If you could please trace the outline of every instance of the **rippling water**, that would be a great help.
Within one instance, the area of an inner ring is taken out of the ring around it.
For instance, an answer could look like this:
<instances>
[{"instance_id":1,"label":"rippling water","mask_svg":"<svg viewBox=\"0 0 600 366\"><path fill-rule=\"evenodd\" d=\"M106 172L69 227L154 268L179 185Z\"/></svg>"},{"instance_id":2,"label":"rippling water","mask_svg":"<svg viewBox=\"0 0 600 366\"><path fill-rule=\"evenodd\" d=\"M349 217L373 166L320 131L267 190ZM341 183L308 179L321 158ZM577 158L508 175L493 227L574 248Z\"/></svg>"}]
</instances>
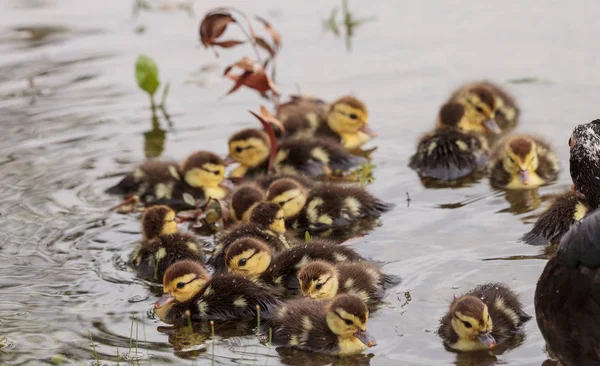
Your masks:
<instances>
[{"instance_id":1,"label":"rippling water","mask_svg":"<svg viewBox=\"0 0 600 366\"><path fill-rule=\"evenodd\" d=\"M231 84L218 76L227 63L244 54L241 49L222 53L221 60L198 46L197 29L202 13L223 1L196 1L194 16L181 12L144 12L133 19L129 0L4 0L0 6L0 114L4 137L0 145L0 325L6 345L0 353L0 364L37 365L43 362L91 363L94 357L90 334L102 364L116 364L117 351L128 359L140 355L142 364L269 364L318 362L267 347L252 337L218 337L213 345L200 337L190 340L184 350L174 336L145 314L154 302L156 289L138 279L122 264L140 234L138 217L107 213L117 200L102 193L121 174L164 146L144 143L166 134L163 156L180 159L193 150L206 149L225 154L228 134L241 127L257 125L245 110L256 109L261 101L249 90L221 99ZM398 205L396 209L382 218L382 225L354 245L362 254L387 263L384 270L402 276L404 282L388 294L386 306L370 318L369 327L378 342L370 357L351 361L375 365L401 364L406 365L540 365L545 359L544 342L533 320L527 324L521 346L494 357L479 358L447 352L434 332L450 298L486 281L503 281L521 294L528 313L533 314L533 290L546 260L538 259L539 249L518 243L517 238L530 227L532 213L523 211L520 197L509 197L491 189L485 180L460 189L425 189L406 165L419 135L432 127L437 109L455 86L472 79L489 78L502 83L515 79L534 78L539 82L506 84L523 109L520 131L538 133L555 145L564 168L559 183L541 189L537 202L569 185L567 140L574 125L594 120L600 78L596 45L600 35L599 6L593 1L571 4L542 1L494 4L479 1L406 3L391 1L349 1L356 16L377 16L377 20L359 27L349 54L343 41L323 32L322 21L339 2L235 1L226 3L269 18L283 36L284 46L279 58L278 83L284 93L295 93L297 83L302 91L329 99L352 92L368 103L373 128L380 132L374 157L376 182L369 187L375 194ZM169 127L161 117L153 123L146 96L134 85L133 64L138 53L148 54L158 62L162 79L171 81L168 109L175 127ZM135 31L143 24L143 35Z\"/></svg>"}]
</instances>

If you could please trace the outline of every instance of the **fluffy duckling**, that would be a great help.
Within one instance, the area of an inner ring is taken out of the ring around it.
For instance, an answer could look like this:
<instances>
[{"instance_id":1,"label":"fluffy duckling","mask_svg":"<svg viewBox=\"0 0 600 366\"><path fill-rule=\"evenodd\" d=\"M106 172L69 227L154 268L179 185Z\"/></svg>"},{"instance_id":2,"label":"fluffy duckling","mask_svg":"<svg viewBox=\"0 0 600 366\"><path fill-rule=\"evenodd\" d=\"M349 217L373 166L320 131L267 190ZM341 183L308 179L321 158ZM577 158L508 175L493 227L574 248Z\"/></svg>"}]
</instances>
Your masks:
<instances>
[{"instance_id":1,"label":"fluffy duckling","mask_svg":"<svg viewBox=\"0 0 600 366\"><path fill-rule=\"evenodd\" d=\"M243 184L236 188L232 193L229 206L229 213L234 222L248 221L253 207L264 200L265 194L264 190L254 184Z\"/></svg>"},{"instance_id":2,"label":"fluffy duckling","mask_svg":"<svg viewBox=\"0 0 600 366\"><path fill-rule=\"evenodd\" d=\"M574 183L574 191L568 191L556 196L545 211L539 217L531 231L525 234L522 238L524 242L534 245L554 244L559 242L561 238L573 224L600 206L600 191L597 183L600 178L600 160L598 152L600 148L600 120L596 120L586 124L578 125L574 130L569 140L570 154L570 173Z\"/></svg>"},{"instance_id":3,"label":"fluffy duckling","mask_svg":"<svg viewBox=\"0 0 600 366\"><path fill-rule=\"evenodd\" d=\"M163 296L155 303L154 312L162 320L168 323L187 323L188 316L193 320L240 320L256 318L258 306L263 317L268 318L269 314L279 305L279 301L274 297L271 291L241 276L233 274L218 275L211 278L200 263L189 260L183 260L174 264L167 270L163 279Z\"/></svg>"},{"instance_id":4,"label":"fluffy duckling","mask_svg":"<svg viewBox=\"0 0 600 366\"><path fill-rule=\"evenodd\" d=\"M358 220L369 217L377 217L393 208L393 205L379 200L360 187L324 183L316 185L309 191L301 186L299 182L288 178L283 178L272 183L266 194L266 200L279 204L283 208L288 224L292 224L296 229L324 230L334 227L346 226Z\"/></svg>"},{"instance_id":5,"label":"fluffy duckling","mask_svg":"<svg viewBox=\"0 0 600 366\"><path fill-rule=\"evenodd\" d=\"M276 148L277 152L273 161L273 167L276 173L283 174L318 176L334 171L345 171L360 164L364 160L347 152L333 140L318 138L293 137L280 142ZM263 131L256 129L245 129L233 135L229 140L229 157L240 164L230 174L231 178L251 177L270 173L269 169L271 150L271 145L268 135Z\"/></svg>"},{"instance_id":6,"label":"fluffy duckling","mask_svg":"<svg viewBox=\"0 0 600 366\"><path fill-rule=\"evenodd\" d=\"M600 338L600 329L597 324L600 317L600 228L600 211L596 211L572 227L562 238L556 255L548 261L538 281L535 293L535 306L537 322L550 350L564 366L579 365L600 365L600 349L598 345Z\"/></svg>"},{"instance_id":7,"label":"fluffy duckling","mask_svg":"<svg viewBox=\"0 0 600 366\"><path fill-rule=\"evenodd\" d=\"M142 164L124 178L116 185L106 190L108 194L127 195L133 194L139 196L145 204L165 204L176 209L184 209L190 207L183 198L184 193L191 194L196 200L205 200L209 198L222 199L228 194L228 190L220 185L225 177L225 162L218 155L205 151L200 151L189 155L180 166L173 162L151 160Z\"/></svg>"},{"instance_id":8,"label":"fluffy duckling","mask_svg":"<svg viewBox=\"0 0 600 366\"><path fill-rule=\"evenodd\" d=\"M491 170L490 181L495 187L514 190L535 188L555 180L558 176L559 169L558 158L548 144L535 137L523 135L515 135L499 145L492 154Z\"/></svg>"},{"instance_id":9,"label":"fluffy duckling","mask_svg":"<svg viewBox=\"0 0 600 366\"><path fill-rule=\"evenodd\" d=\"M285 235L285 221L283 211L278 205L266 202L262 202L254 206L250 215L250 222L246 223L242 223L222 233L218 237L213 256L209 259L208 264L212 265L215 269L215 273L224 273L227 269L225 258L228 248L237 240L241 238L251 238L260 240L266 244L274 252L279 252L290 247L289 241Z\"/></svg>"},{"instance_id":10,"label":"fluffy duckling","mask_svg":"<svg viewBox=\"0 0 600 366\"><path fill-rule=\"evenodd\" d=\"M153 277L157 280L162 279L167 268L178 260L189 259L204 263L202 244L198 242L195 236L178 232L175 220L175 212L167 206L160 205L147 208L142 217L142 231L143 239L141 243L135 248L130 261L130 265L142 275L148 277Z\"/></svg>"},{"instance_id":11,"label":"fluffy duckling","mask_svg":"<svg viewBox=\"0 0 600 366\"><path fill-rule=\"evenodd\" d=\"M454 181L468 176L478 171L483 171L488 160L488 148L487 141L473 131L477 131L465 113L465 109L461 104L451 103L441 107L438 120L438 127L433 131L422 136L418 142L416 152L409 160L409 167L416 171L421 177L444 181Z\"/></svg>"},{"instance_id":12,"label":"fluffy duckling","mask_svg":"<svg viewBox=\"0 0 600 366\"><path fill-rule=\"evenodd\" d=\"M401 282L399 277L395 276L385 275L374 265L364 261L360 262L344 262L333 264L322 261L311 261L299 271L297 276L302 294L314 299L333 299L337 294L348 293L355 295L362 299L367 305L371 312L377 309L385 297L385 289Z\"/></svg>"},{"instance_id":13,"label":"fluffy duckling","mask_svg":"<svg viewBox=\"0 0 600 366\"><path fill-rule=\"evenodd\" d=\"M368 128L368 110L362 101L352 96L343 96L327 106L323 101L308 97L293 96L290 101L279 106L276 115L282 122L289 137L294 135L326 137L338 141L347 150L357 149L377 135Z\"/></svg>"},{"instance_id":14,"label":"fluffy duckling","mask_svg":"<svg viewBox=\"0 0 600 366\"><path fill-rule=\"evenodd\" d=\"M247 238L239 239L228 248L225 256L228 269L230 271L258 281L282 293L296 294L299 288L297 273L303 266L314 260L319 260L331 263L353 262L364 261L364 258L351 248L343 245L338 245L323 239L313 239L309 242L300 243L286 250L281 251L274 255L272 250L264 241Z\"/></svg>"},{"instance_id":15,"label":"fluffy duckling","mask_svg":"<svg viewBox=\"0 0 600 366\"><path fill-rule=\"evenodd\" d=\"M475 351L495 348L496 344L504 341L517 333L522 325L531 318L523 310L517 295L504 285L497 283L490 283L478 286L473 290L453 300L450 305L449 311L441 320L438 333L448 347L458 351Z\"/></svg>"},{"instance_id":16,"label":"fluffy duckling","mask_svg":"<svg viewBox=\"0 0 600 366\"><path fill-rule=\"evenodd\" d=\"M336 297L333 301L327 302L304 298L290 301L281 306L275 313L269 324L273 329L273 341L280 344L315 352L339 355L347 355L358 354L375 345L375 341L366 331L369 313L367 307L361 299L353 295L346 294Z\"/></svg>"},{"instance_id":17,"label":"fluffy duckling","mask_svg":"<svg viewBox=\"0 0 600 366\"><path fill-rule=\"evenodd\" d=\"M495 111L495 114L487 113L494 121L486 122L485 126L490 132L497 133L505 133L516 127L519 114L519 109L513 97L508 94L505 90L498 85L487 81L479 81L462 86L452 94L450 101L458 102L466 105L470 110L471 115L474 115L474 120L478 120L478 115L487 114L486 106L489 111ZM490 99L490 93L493 97L493 103Z\"/></svg>"}]
</instances>

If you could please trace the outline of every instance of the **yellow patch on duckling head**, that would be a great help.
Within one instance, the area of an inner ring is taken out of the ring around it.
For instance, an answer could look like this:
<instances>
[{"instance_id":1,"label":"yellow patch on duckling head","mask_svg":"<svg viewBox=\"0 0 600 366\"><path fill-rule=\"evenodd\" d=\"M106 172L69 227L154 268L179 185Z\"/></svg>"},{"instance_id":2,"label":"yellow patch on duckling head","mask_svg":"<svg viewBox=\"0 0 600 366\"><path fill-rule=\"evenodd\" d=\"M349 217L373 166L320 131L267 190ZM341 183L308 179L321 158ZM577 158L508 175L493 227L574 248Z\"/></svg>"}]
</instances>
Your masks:
<instances>
[{"instance_id":1,"label":"yellow patch on duckling head","mask_svg":"<svg viewBox=\"0 0 600 366\"><path fill-rule=\"evenodd\" d=\"M484 87L475 87L458 97L456 101L464 107L464 115L465 119L461 120L459 128L468 132L485 132L489 131L498 133L498 126L495 121L496 113L496 98L490 90Z\"/></svg>"},{"instance_id":2,"label":"yellow patch on duckling head","mask_svg":"<svg viewBox=\"0 0 600 366\"><path fill-rule=\"evenodd\" d=\"M450 310L452 314L451 325L458 338L458 342L448 345L452 348L463 351L467 351L493 348L495 341L491 344L485 344L480 341L480 337L484 336L489 337L493 329L493 323L489 313L487 305L480 299L474 296L467 295L457 299L453 303Z\"/></svg>"},{"instance_id":3,"label":"yellow patch on duckling head","mask_svg":"<svg viewBox=\"0 0 600 366\"><path fill-rule=\"evenodd\" d=\"M303 189L299 188L282 192L282 193L272 198L270 201L271 202L279 204L283 209L284 217L289 218L293 218L297 216L304 207L306 203L307 195Z\"/></svg>"},{"instance_id":4,"label":"yellow patch on duckling head","mask_svg":"<svg viewBox=\"0 0 600 366\"><path fill-rule=\"evenodd\" d=\"M193 187L217 187L223 180L225 176L225 166L216 164L209 163L205 163L200 167L196 167L190 169L184 173L184 179L187 184Z\"/></svg>"},{"instance_id":5,"label":"yellow patch on duckling head","mask_svg":"<svg viewBox=\"0 0 600 366\"><path fill-rule=\"evenodd\" d=\"M256 167L264 163L268 159L270 152L270 147L266 141L260 138L253 137L241 140L234 140L229 142L229 156L241 165L248 168Z\"/></svg>"},{"instance_id":6,"label":"yellow patch on duckling head","mask_svg":"<svg viewBox=\"0 0 600 366\"><path fill-rule=\"evenodd\" d=\"M197 262L190 260L181 260L170 266L165 273L163 280L163 291L165 295L169 295L174 298L178 302L185 302L191 299L199 293L202 288L210 278L210 277L204 268Z\"/></svg>"},{"instance_id":7,"label":"yellow patch on duckling head","mask_svg":"<svg viewBox=\"0 0 600 366\"><path fill-rule=\"evenodd\" d=\"M170 210L164 217L163 225L161 230L160 235L167 235L176 233L178 231L177 226L177 224L175 220L176 213L174 211Z\"/></svg>"},{"instance_id":8,"label":"yellow patch on duckling head","mask_svg":"<svg viewBox=\"0 0 600 366\"><path fill-rule=\"evenodd\" d=\"M346 294L337 296L328 307L326 317L326 321L329 328L332 332L338 336L338 344L340 349L339 354L356 354L375 344L366 331L366 327L368 320L368 311L364 301L353 295Z\"/></svg>"},{"instance_id":9,"label":"yellow patch on duckling head","mask_svg":"<svg viewBox=\"0 0 600 366\"><path fill-rule=\"evenodd\" d=\"M511 178L507 186L510 189L527 189L537 187L546 182L536 173L539 165L539 161L537 145L534 140L526 136L517 136L507 141L504 148L504 154L502 160L502 167L509 174Z\"/></svg>"},{"instance_id":10,"label":"yellow patch on duckling head","mask_svg":"<svg viewBox=\"0 0 600 366\"><path fill-rule=\"evenodd\" d=\"M360 128L364 125L368 123L368 111L364 103L356 98L349 96L345 96L333 102L330 107L327 117L327 121L330 128L338 134L351 134L359 132Z\"/></svg>"},{"instance_id":11,"label":"yellow patch on duckling head","mask_svg":"<svg viewBox=\"0 0 600 366\"><path fill-rule=\"evenodd\" d=\"M337 294L339 286L339 282L337 272L333 266L328 263L321 261L315 261L309 263L302 268L297 275L300 285L301 292L306 296L315 299L333 299Z\"/></svg>"},{"instance_id":12,"label":"yellow patch on duckling head","mask_svg":"<svg viewBox=\"0 0 600 366\"><path fill-rule=\"evenodd\" d=\"M225 253L225 261L229 271L239 274L247 278L255 279L263 273L267 269L271 262L271 253L270 248L260 241L252 238L240 238L232 243Z\"/></svg>"}]
</instances>

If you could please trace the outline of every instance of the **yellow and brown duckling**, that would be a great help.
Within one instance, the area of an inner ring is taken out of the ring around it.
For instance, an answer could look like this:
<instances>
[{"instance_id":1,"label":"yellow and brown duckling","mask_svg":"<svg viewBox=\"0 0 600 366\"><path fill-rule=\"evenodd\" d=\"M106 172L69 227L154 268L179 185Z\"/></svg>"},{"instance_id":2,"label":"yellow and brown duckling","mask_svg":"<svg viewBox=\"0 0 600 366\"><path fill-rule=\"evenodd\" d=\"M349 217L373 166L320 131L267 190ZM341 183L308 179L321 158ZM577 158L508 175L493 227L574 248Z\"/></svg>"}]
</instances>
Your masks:
<instances>
[{"instance_id":1,"label":"yellow and brown duckling","mask_svg":"<svg viewBox=\"0 0 600 366\"><path fill-rule=\"evenodd\" d=\"M450 103L441 107L438 120L438 127L433 131L422 136L418 142L416 152L409 160L409 167L416 171L421 177L442 181L454 181L484 170L488 160L488 142L483 138L465 113L465 108L457 103Z\"/></svg>"},{"instance_id":2,"label":"yellow and brown duckling","mask_svg":"<svg viewBox=\"0 0 600 366\"><path fill-rule=\"evenodd\" d=\"M191 208L182 197L186 192L196 199L204 201L209 198L222 199L228 194L228 190L221 185L225 176L225 161L215 154L205 151L200 151L189 155L181 165L173 162L151 160L142 164L124 178L116 185L106 190L107 193L121 195L137 195L145 204L164 204L176 209Z\"/></svg>"},{"instance_id":3,"label":"yellow and brown duckling","mask_svg":"<svg viewBox=\"0 0 600 366\"><path fill-rule=\"evenodd\" d=\"M299 243L288 249L275 254L265 242L257 239L243 238L238 240L229 247L225 256L228 270L260 282L282 293L293 295L300 291L297 273L301 268L312 261L317 260L332 263L361 262L366 260L350 247L333 243L324 239L315 238L309 242Z\"/></svg>"},{"instance_id":4,"label":"yellow and brown duckling","mask_svg":"<svg viewBox=\"0 0 600 366\"><path fill-rule=\"evenodd\" d=\"M288 136L295 135L325 137L336 140L347 150L357 149L377 135L368 127L368 111L364 102L353 96L343 96L328 105L321 100L309 97L293 96L290 101L279 106L277 110L276 117L281 121L285 128Z\"/></svg>"},{"instance_id":5,"label":"yellow and brown duckling","mask_svg":"<svg viewBox=\"0 0 600 366\"><path fill-rule=\"evenodd\" d=\"M587 365L600 365L600 349L598 345L600 338L600 328L597 323L600 318L600 250L600 211L595 211L580 222L572 226L562 239L557 252L547 263L538 281L535 293L535 306L537 322L551 352L564 366Z\"/></svg>"},{"instance_id":6,"label":"yellow and brown duckling","mask_svg":"<svg viewBox=\"0 0 600 366\"><path fill-rule=\"evenodd\" d=\"M276 181L270 186L267 192L267 200L279 204L283 208L288 224L292 222L294 227L300 229L307 229L315 231L325 230L330 228L345 226L364 218L377 217L393 208L393 205L377 199L361 187L324 183L316 185L309 190L303 187L296 181L284 178Z\"/></svg>"},{"instance_id":7,"label":"yellow and brown duckling","mask_svg":"<svg viewBox=\"0 0 600 366\"><path fill-rule=\"evenodd\" d=\"M475 122L480 121L479 126L475 125L477 132L482 132L488 134L503 134L508 132L514 128L518 124L519 109L513 97L508 94L508 92L498 85L487 81L480 81L464 85L454 92L450 98L449 102L455 102L464 105L471 120Z\"/></svg>"},{"instance_id":8,"label":"yellow and brown duckling","mask_svg":"<svg viewBox=\"0 0 600 366\"><path fill-rule=\"evenodd\" d=\"M272 145L266 132L256 129L245 129L234 134L229 140L229 157L239 164L230 174L231 178L252 177L270 173L269 168L271 157L271 150L275 148L277 152L272 163L275 172L281 174L296 174L314 176L328 174L333 171L344 171L357 166L365 160L348 153L339 145L335 141L323 138L292 137L279 142L276 147Z\"/></svg>"},{"instance_id":9,"label":"yellow and brown duckling","mask_svg":"<svg viewBox=\"0 0 600 366\"><path fill-rule=\"evenodd\" d=\"M559 171L558 158L547 143L535 137L524 135L516 135L499 144L492 154L492 160L490 166L490 180L493 186L500 188L518 190L535 188L553 181L557 179Z\"/></svg>"},{"instance_id":10,"label":"yellow and brown duckling","mask_svg":"<svg viewBox=\"0 0 600 366\"><path fill-rule=\"evenodd\" d=\"M574 185L574 190L565 192L556 196L538 219L531 230L522 237L523 242L534 245L557 244L572 225L600 206L600 191L597 184L600 179L600 160L598 152L600 148L600 120L596 120L586 124L578 125L574 130L569 140L570 154L570 172Z\"/></svg>"},{"instance_id":11,"label":"yellow and brown duckling","mask_svg":"<svg viewBox=\"0 0 600 366\"><path fill-rule=\"evenodd\" d=\"M273 339L274 343L305 350L315 352L339 355L349 355L358 354L375 345L374 339L367 332L367 325L369 314L367 307L361 299L353 295L346 294L337 296L334 300L326 302L305 298L292 300L282 305L275 313L269 324L273 331Z\"/></svg>"},{"instance_id":12,"label":"yellow and brown duckling","mask_svg":"<svg viewBox=\"0 0 600 366\"><path fill-rule=\"evenodd\" d=\"M178 232L174 211L166 206L159 205L147 208L142 217L142 231L143 239L141 243L135 248L130 261L130 265L142 275L148 277L152 277L156 280L160 281L163 277L166 270L174 263L179 260L189 259L204 263L204 252L201 243L192 235Z\"/></svg>"},{"instance_id":13,"label":"yellow and brown duckling","mask_svg":"<svg viewBox=\"0 0 600 366\"><path fill-rule=\"evenodd\" d=\"M256 205L264 200L265 194L264 190L255 184L247 183L239 186L232 192L229 207L229 212L230 216L234 222L249 221L250 214L255 205Z\"/></svg>"},{"instance_id":14,"label":"yellow and brown duckling","mask_svg":"<svg viewBox=\"0 0 600 366\"><path fill-rule=\"evenodd\" d=\"M187 323L188 317L192 320L240 320L256 318L258 306L262 317L267 318L279 304L271 291L241 276L233 274L216 275L211 278L202 265L196 261L184 260L174 264L167 270L163 279L163 296L155 303L154 312L162 320L168 323Z\"/></svg>"},{"instance_id":15,"label":"yellow and brown duckling","mask_svg":"<svg viewBox=\"0 0 600 366\"><path fill-rule=\"evenodd\" d=\"M330 300L339 294L347 293L355 295L362 299L367 305L371 312L377 309L385 297L385 290L390 287L399 284L401 281L400 277L383 274L379 268L372 264L365 261L357 262L343 262L334 264L323 261L311 261L298 272L298 279L301 291L303 295L314 299L325 300Z\"/></svg>"},{"instance_id":16,"label":"yellow and brown duckling","mask_svg":"<svg viewBox=\"0 0 600 366\"><path fill-rule=\"evenodd\" d=\"M438 333L443 340L445 345L454 350L463 352L492 349L519 332L521 326L531 318L523 310L517 295L506 286L499 283L490 283L478 286L473 290L453 300L450 305L449 311L441 320Z\"/></svg>"},{"instance_id":17,"label":"yellow and brown duckling","mask_svg":"<svg viewBox=\"0 0 600 366\"><path fill-rule=\"evenodd\" d=\"M215 273L223 273L227 271L227 265L225 258L228 248L237 240L241 238L254 238L262 241L275 253L279 252L290 247L289 241L285 234L285 220L283 210L276 204L266 202L262 202L254 206L250 215L249 222L245 223L241 223L222 233L218 236L213 256L209 259L208 264L212 265L215 269Z\"/></svg>"}]
</instances>

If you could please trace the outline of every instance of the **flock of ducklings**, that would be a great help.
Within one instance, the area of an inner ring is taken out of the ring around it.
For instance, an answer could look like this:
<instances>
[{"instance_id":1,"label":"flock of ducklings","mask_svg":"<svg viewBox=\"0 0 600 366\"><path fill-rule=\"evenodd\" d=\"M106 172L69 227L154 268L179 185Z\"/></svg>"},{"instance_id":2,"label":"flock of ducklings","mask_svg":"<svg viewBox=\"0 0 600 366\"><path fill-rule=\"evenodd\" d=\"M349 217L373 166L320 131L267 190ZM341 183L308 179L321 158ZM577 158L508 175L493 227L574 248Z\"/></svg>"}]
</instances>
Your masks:
<instances>
[{"instance_id":1,"label":"flock of ducklings","mask_svg":"<svg viewBox=\"0 0 600 366\"><path fill-rule=\"evenodd\" d=\"M354 168L365 160L354 153L376 135L368 128L368 112L364 102L347 95L329 104L313 97L295 97L276 109L276 126L238 131L229 138L227 159L206 151L195 152L181 163L151 160L142 164L106 192L144 203L145 209L141 221L143 239L134 250L129 263L141 276L163 283L163 295L154 305L154 312L164 323L181 324L197 321L243 321L260 317L266 320L276 344L335 355L357 354L376 344L367 331L368 315L380 308L387 289L401 283L399 277L381 272L381 267L361 255L335 235L320 235L380 216L394 206L373 196L365 188L330 178ZM600 215L591 213L600 203L600 119L577 127L570 138L572 190L557 196L523 240L532 243L556 243L563 238L556 255L550 260L538 283L535 300L538 323L551 349L565 365L583 365L600 363L598 320L600 316ZM409 164L423 179L452 184L466 178L486 174L494 186L508 190L532 189L553 181L558 177L558 159L548 144L536 136L507 133L516 127L519 111L513 98L497 85L478 81L459 88L441 108L435 128L420 139ZM530 316L525 313L516 293L501 283L487 283L453 299L437 331L446 346L456 351L488 350L518 333ZM214 199L221 203L225 226L217 234L211 256L206 243L193 234L178 232L178 211L204 207ZM236 186L224 185L226 166L237 162L228 179ZM571 329L579 329L582 337L569 337Z\"/></svg>"}]
</instances>

